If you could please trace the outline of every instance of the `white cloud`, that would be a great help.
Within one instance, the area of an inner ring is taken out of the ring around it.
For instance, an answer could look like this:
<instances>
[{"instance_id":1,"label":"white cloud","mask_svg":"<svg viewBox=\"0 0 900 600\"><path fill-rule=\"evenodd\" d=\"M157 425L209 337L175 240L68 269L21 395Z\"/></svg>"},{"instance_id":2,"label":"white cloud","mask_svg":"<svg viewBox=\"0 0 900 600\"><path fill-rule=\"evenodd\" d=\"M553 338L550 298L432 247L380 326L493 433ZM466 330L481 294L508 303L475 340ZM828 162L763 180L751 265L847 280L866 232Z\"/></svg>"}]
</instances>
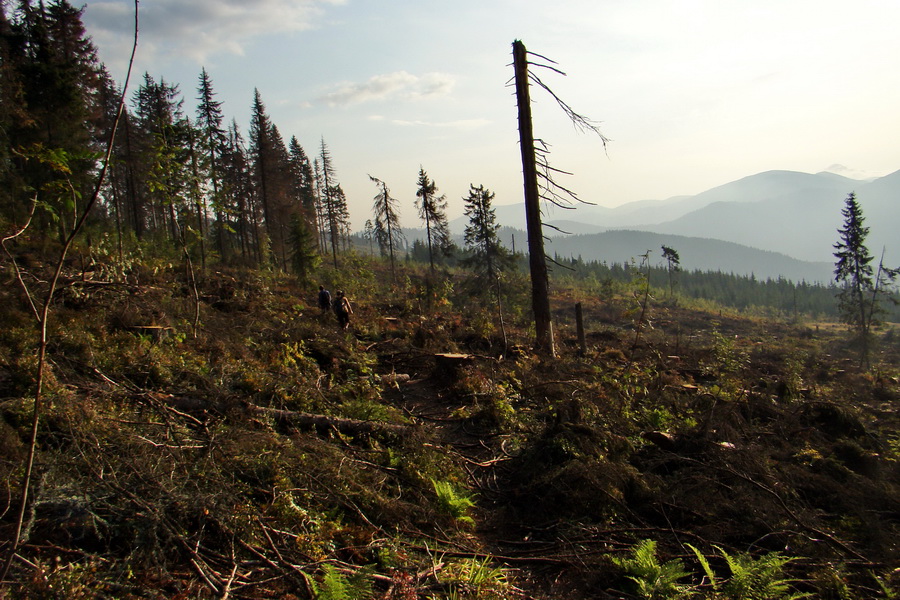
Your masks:
<instances>
[{"instance_id":1,"label":"white cloud","mask_svg":"<svg viewBox=\"0 0 900 600\"><path fill-rule=\"evenodd\" d=\"M452 76L441 73L429 73L420 78L417 87L410 92L413 99L423 99L431 97L443 96L449 94L455 85L455 81Z\"/></svg>"},{"instance_id":2,"label":"white cloud","mask_svg":"<svg viewBox=\"0 0 900 600\"><path fill-rule=\"evenodd\" d=\"M224 53L242 56L246 45L259 36L302 31L314 28L328 6L344 4L344 0L154 0L139 4L140 53L145 61L153 62L155 58L189 58L203 64L209 56ZM87 3L84 19L93 38L101 49L108 49L112 56L122 56L126 44L130 45L134 22L134 2L130 0L104 0Z\"/></svg>"},{"instance_id":3,"label":"white cloud","mask_svg":"<svg viewBox=\"0 0 900 600\"><path fill-rule=\"evenodd\" d=\"M395 119L390 122L397 126L412 127L414 126L421 127L441 128L470 130L475 129L489 125L491 121L484 119L465 119L443 122L433 122L417 120L416 121L400 120Z\"/></svg>"},{"instance_id":4,"label":"white cloud","mask_svg":"<svg viewBox=\"0 0 900 600\"><path fill-rule=\"evenodd\" d=\"M885 174L851 168L841 164L832 164L823 171L836 174L852 179L861 180L870 180L881 177Z\"/></svg>"},{"instance_id":5,"label":"white cloud","mask_svg":"<svg viewBox=\"0 0 900 600\"><path fill-rule=\"evenodd\" d=\"M419 100L448 95L452 90L456 81L452 76L442 73L429 73L422 76L415 76L403 70L393 73L377 75L364 82L359 83L347 82L339 84L335 90L321 96L319 100L331 106L345 106L369 102L392 100Z\"/></svg>"}]
</instances>

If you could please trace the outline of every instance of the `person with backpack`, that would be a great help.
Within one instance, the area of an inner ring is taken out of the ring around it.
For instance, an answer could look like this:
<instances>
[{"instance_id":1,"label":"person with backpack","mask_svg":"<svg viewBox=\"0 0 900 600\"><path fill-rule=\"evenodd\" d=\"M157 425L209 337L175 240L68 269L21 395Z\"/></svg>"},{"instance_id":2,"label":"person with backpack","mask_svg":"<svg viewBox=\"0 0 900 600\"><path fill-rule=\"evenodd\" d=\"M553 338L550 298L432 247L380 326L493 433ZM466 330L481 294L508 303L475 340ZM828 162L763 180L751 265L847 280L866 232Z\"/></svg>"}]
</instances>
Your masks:
<instances>
[{"instance_id":1,"label":"person with backpack","mask_svg":"<svg viewBox=\"0 0 900 600\"><path fill-rule=\"evenodd\" d=\"M318 305L322 312L322 314L326 313L327 311L331 309L332 301L331 295L329 290L325 289L323 285L320 285L318 295Z\"/></svg>"},{"instance_id":2,"label":"person with backpack","mask_svg":"<svg viewBox=\"0 0 900 600\"><path fill-rule=\"evenodd\" d=\"M336 295L333 305L334 311L337 317L338 322L342 329L348 329L350 321L350 316L353 312L348 298L344 294L344 292L339 290Z\"/></svg>"}]
</instances>

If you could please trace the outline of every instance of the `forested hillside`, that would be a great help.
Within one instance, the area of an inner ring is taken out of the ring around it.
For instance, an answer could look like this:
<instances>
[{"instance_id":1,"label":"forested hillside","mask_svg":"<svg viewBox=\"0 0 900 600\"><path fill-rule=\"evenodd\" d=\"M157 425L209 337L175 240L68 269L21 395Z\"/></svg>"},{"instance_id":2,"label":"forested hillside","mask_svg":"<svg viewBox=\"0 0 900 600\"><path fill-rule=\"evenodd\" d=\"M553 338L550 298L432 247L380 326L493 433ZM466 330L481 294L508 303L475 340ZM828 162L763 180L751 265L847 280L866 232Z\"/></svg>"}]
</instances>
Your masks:
<instances>
[{"instance_id":1,"label":"forested hillside","mask_svg":"<svg viewBox=\"0 0 900 600\"><path fill-rule=\"evenodd\" d=\"M423 167L417 175L417 208L426 233L409 246L388 184L373 176L373 215L363 234L351 235L346 200L325 140L311 154L279 132L257 91L246 138L226 117L206 71L198 75L196 110L185 110L179 86L145 73L122 102L81 25L80 11L64 0L0 4L0 230L2 237L0 309L0 599L76 599L487 600L529 598L705 599L894 598L900 591L900 439L897 434L900 386L900 332L889 321L891 269L832 288L681 270L677 248L661 246L664 266L646 257L625 265L555 257L550 297L555 348L537 351L525 257L503 245L490 188L473 183L465 200L467 223L456 245L449 236L444 197ZM837 271L864 239L858 205L848 206Z\"/></svg>"},{"instance_id":2,"label":"forested hillside","mask_svg":"<svg viewBox=\"0 0 900 600\"><path fill-rule=\"evenodd\" d=\"M190 90L146 72L133 91L129 90L97 207L88 218L111 225L118 248L128 239L153 239L178 247L197 248L201 264L212 251L223 260L258 265L274 259L287 269L289 249L317 244L338 245L350 230L345 197L335 175L331 157L324 139L311 158L293 136L286 138L271 120L259 91L254 94L249 131L242 132L235 121L227 118L215 94L214 83L204 69ZM81 24L80 11L65 1L35 5L27 1L11 14L2 16L3 112L0 116L4 159L0 165L0 206L12 225L26 224L36 193L39 201L31 227L40 233L62 240L72 230L72 219L95 192L99 156L116 120L119 94ZM183 95L197 96L197 106L186 110Z\"/></svg>"},{"instance_id":3,"label":"forested hillside","mask_svg":"<svg viewBox=\"0 0 900 600\"><path fill-rule=\"evenodd\" d=\"M548 249L562 256L590 261L625 264L650 250L656 264L662 262L660 248L664 245L678 250L683 268L690 271L717 272L761 279L788 279L795 282L804 282L826 285L833 279L832 265L824 262L813 263L794 259L786 255L766 250L761 250L718 239L659 234L639 231L609 231L601 234L551 237L548 243Z\"/></svg>"}]
</instances>

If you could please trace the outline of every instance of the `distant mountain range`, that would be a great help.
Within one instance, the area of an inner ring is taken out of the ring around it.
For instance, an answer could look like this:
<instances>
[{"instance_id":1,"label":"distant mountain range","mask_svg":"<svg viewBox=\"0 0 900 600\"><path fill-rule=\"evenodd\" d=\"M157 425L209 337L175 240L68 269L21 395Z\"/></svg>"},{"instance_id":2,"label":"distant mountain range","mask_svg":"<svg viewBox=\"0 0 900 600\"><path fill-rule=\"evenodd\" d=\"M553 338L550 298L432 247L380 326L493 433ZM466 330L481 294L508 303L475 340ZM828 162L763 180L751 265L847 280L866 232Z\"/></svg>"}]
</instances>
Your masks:
<instances>
[{"instance_id":1,"label":"distant mountain range","mask_svg":"<svg viewBox=\"0 0 900 600\"><path fill-rule=\"evenodd\" d=\"M660 246L664 244L678 250L684 268L753 274L761 278L782 276L796 280L829 282L834 261L832 245L839 239L837 231L844 221L841 212L848 193L855 192L870 230L866 245L877 261L885 247L885 263L891 267L900 264L900 171L872 180L858 180L827 172L812 174L789 171L769 171L747 177L692 196L680 196L658 201L642 201L611 208L581 204L572 210L552 208L545 222L573 235L565 235L549 230L549 252L609 262L623 262L651 250L657 258L661 257ZM495 207L499 223L514 229L525 229L524 207L522 203ZM467 221L462 217L451 222L451 230L461 232ZM524 250L525 236L516 236L517 249Z\"/></svg>"}]
</instances>

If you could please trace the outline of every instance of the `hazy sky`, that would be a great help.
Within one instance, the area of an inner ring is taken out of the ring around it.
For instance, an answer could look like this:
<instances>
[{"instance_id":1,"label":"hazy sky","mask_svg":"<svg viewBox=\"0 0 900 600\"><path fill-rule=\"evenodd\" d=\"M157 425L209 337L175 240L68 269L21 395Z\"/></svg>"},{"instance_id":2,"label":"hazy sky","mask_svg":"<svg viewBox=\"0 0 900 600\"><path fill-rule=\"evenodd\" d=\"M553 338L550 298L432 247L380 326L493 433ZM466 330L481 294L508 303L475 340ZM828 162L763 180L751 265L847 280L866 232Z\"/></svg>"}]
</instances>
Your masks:
<instances>
[{"instance_id":1,"label":"hazy sky","mask_svg":"<svg viewBox=\"0 0 900 600\"><path fill-rule=\"evenodd\" d=\"M140 0L140 45L132 91L146 73L181 86L187 112L193 116L199 72L205 65L228 119L234 118L246 135L254 88L258 88L269 113L287 142L293 134L312 157L324 137L349 200L354 227L362 228L377 190L367 175L383 179L401 204L402 225L419 226L413 203L418 169L422 165L450 201L450 218L459 216L470 182L496 192L495 204L511 204L523 198L511 61L511 42L520 38L529 50L554 60L567 77L542 69L536 73L574 109L597 122L611 141L605 151L599 137L576 132L548 94L532 89L535 135L552 145L552 166L574 173L562 181L583 199L603 205L696 193L770 168L816 172L843 165L851 176L883 176L900 168L900 1L891 0L456 0ZM115 80L123 84L134 19L134 0L87 1L84 20Z\"/></svg>"}]
</instances>

